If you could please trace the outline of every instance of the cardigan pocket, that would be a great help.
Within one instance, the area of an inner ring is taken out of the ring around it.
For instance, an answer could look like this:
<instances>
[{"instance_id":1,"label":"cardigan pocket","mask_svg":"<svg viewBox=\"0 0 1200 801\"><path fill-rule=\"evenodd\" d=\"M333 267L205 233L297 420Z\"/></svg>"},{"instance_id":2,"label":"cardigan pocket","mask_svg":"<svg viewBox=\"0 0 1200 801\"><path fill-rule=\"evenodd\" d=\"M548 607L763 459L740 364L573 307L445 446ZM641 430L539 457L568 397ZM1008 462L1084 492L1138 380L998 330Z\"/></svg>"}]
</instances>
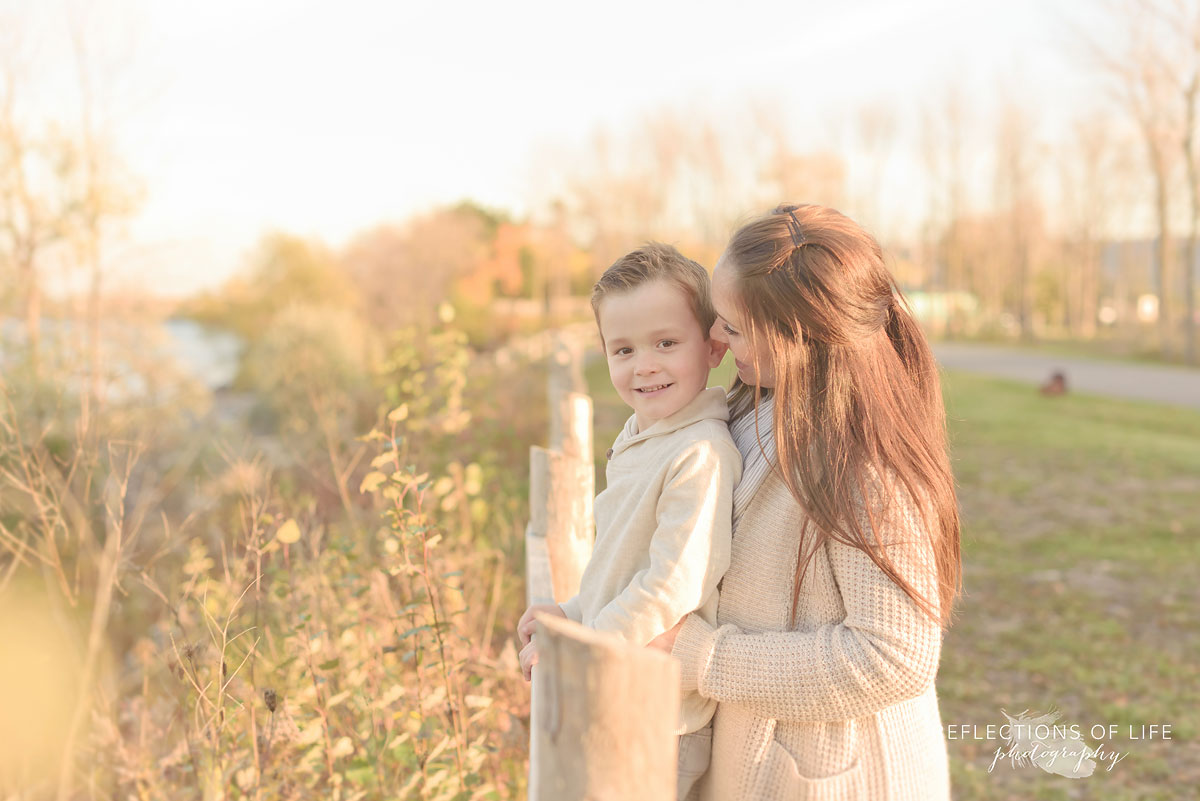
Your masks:
<instances>
[{"instance_id":1,"label":"cardigan pocket","mask_svg":"<svg viewBox=\"0 0 1200 801\"><path fill-rule=\"evenodd\" d=\"M756 801L857 801L865 799L865 779L862 763L857 756L846 769L829 776L817 778L801 775L798 769L796 761L789 751L774 738L772 731L764 756L756 775L751 796Z\"/></svg>"}]
</instances>

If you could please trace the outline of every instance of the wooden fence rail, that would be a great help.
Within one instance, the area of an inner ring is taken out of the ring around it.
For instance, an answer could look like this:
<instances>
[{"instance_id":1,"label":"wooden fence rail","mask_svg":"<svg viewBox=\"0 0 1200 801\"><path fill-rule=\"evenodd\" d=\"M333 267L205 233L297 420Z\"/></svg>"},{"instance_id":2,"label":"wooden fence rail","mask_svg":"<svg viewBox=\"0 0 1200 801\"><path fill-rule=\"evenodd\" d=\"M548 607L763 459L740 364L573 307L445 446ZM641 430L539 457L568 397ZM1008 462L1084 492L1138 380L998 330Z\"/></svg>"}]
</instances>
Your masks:
<instances>
[{"instance_id":1,"label":"wooden fence rail","mask_svg":"<svg viewBox=\"0 0 1200 801\"><path fill-rule=\"evenodd\" d=\"M532 680L529 801L666 801L675 797L675 731L679 700L679 669L672 658L558 618L539 617L536 634L539 656ZM592 504L595 490L592 436L593 404L583 390L581 347L560 336L551 348L549 378L550 448L530 448L530 521L526 534L528 603L563 602L576 593L594 541Z\"/></svg>"},{"instance_id":2,"label":"wooden fence rail","mask_svg":"<svg viewBox=\"0 0 1200 801\"><path fill-rule=\"evenodd\" d=\"M679 712L679 670L675 661L660 652L632 646L610 635L599 633L562 618L542 617L538 623L539 664L534 667L531 714L531 757L529 801L668 801L675 798L676 769L674 730Z\"/></svg>"}]
</instances>

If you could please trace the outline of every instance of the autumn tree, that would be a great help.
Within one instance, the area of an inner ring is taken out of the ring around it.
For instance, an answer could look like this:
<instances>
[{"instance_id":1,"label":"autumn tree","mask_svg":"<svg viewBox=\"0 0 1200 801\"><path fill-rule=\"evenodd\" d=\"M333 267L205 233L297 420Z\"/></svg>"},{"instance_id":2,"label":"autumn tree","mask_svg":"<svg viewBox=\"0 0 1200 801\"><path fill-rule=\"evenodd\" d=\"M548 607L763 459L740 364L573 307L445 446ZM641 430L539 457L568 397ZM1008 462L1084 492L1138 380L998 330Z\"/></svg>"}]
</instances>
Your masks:
<instances>
[{"instance_id":1,"label":"autumn tree","mask_svg":"<svg viewBox=\"0 0 1200 801\"><path fill-rule=\"evenodd\" d=\"M449 299L453 282L471 272L490 257L490 244L501 222L498 218L470 203L416 217L402 225L382 225L361 234L352 241L339 258L341 268L361 299L367 318L382 331L410 325L425 329L436 319L437 305Z\"/></svg>"},{"instance_id":2,"label":"autumn tree","mask_svg":"<svg viewBox=\"0 0 1200 801\"><path fill-rule=\"evenodd\" d=\"M496 226L494 235L481 260L457 282L456 290L465 302L477 307L484 307L497 296L517 296L521 294L525 280L524 266L527 260L533 234L531 226L527 223L502 222Z\"/></svg>"}]
</instances>

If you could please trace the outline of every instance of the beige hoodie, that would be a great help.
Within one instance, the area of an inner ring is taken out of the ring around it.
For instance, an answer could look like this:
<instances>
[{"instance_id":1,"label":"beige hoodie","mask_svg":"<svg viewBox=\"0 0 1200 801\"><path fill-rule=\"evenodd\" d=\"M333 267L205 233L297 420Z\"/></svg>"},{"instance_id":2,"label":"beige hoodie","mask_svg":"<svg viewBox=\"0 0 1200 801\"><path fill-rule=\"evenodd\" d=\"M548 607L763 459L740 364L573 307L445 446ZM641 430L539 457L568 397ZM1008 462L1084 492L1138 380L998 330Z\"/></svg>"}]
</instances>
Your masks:
<instances>
[{"instance_id":1,"label":"beige hoodie","mask_svg":"<svg viewBox=\"0 0 1200 801\"><path fill-rule=\"evenodd\" d=\"M639 433L635 415L630 417L615 443L606 469L607 487L595 500L596 543L582 578L580 592L561 605L568 617L596 630L613 632L632 643L644 646L692 611L715 628L718 599L717 587L729 564L733 490L741 475L741 456L729 432L725 391L718 387L704 390L680 411ZM700 729L711 719L716 703L692 690L681 698L680 734Z\"/></svg>"}]
</instances>

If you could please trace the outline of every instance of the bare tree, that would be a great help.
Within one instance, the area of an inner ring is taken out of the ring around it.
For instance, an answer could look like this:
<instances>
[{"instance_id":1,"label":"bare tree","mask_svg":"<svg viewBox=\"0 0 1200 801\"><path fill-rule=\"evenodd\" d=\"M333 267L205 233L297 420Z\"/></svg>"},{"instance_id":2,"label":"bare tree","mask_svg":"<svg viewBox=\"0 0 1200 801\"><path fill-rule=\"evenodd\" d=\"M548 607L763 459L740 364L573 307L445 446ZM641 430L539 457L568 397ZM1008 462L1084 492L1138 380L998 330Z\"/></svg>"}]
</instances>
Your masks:
<instances>
[{"instance_id":1,"label":"bare tree","mask_svg":"<svg viewBox=\"0 0 1200 801\"><path fill-rule=\"evenodd\" d=\"M870 216L872 226L878 231L886 231L884 209L881 197L881 190L898 128L898 120L894 108L880 103L861 108L856 117L857 138L863 155L867 161L868 184L865 188L864 207Z\"/></svg>"},{"instance_id":2,"label":"bare tree","mask_svg":"<svg viewBox=\"0 0 1200 801\"><path fill-rule=\"evenodd\" d=\"M566 215L565 204L559 202L552 205L546 224L532 230L534 247L531 251L531 258L546 285L537 290L543 297L543 308L547 319L552 325L559 323L564 315L563 302L571 293L571 256L573 252Z\"/></svg>"},{"instance_id":3,"label":"bare tree","mask_svg":"<svg viewBox=\"0 0 1200 801\"><path fill-rule=\"evenodd\" d=\"M736 180L742 165L735 166L739 150L729 136L710 120L669 107L637 122L622 136L599 130L593 137L585 154L562 166L568 176L563 201L573 238L592 253L595 269L602 269L631 248L651 239L673 242L700 258L716 256L737 216L758 205ZM551 208L549 226L555 225ZM753 175L753 165L743 173Z\"/></svg>"},{"instance_id":4,"label":"bare tree","mask_svg":"<svg viewBox=\"0 0 1200 801\"><path fill-rule=\"evenodd\" d=\"M577 235L593 254L596 270L603 269L619 256L646 239L666 236L661 221L664 213L663 186L645 173L644 154L638 164L633 147L608 131L601 130L594 133L583 157L576 157L562 168L571 176L567 179L564 200Z\"/></svg>"},{"instance_id":5,"label":"bare tree","mask_svg":"<svg viewBox=\"0 0 1200 801\"><path fill-rule=\"evenodd\" d=\"M704 121L696 130L689 154L696 178L695 185L689 193L694 205L693 211L698 237L704 249L712 254L713 261L723 248L739 216L746 213L735 179L737 170L730 142L712 121Z\"/></svg>"},{"instance_id":6,"label":"bare tree","mask_svg":"<svg viewBox=\"0 0 1200 801\"><path fill-rule=\"evenodd\" d=\"M926 248L945 267L934 281L940 288L951 291L961 291L967 288L967 267L961 235L962 223L968 215L966 199L965 142L968 114L962 91L952 84L946 90L939 104L924 109L921 116L921 146L922 156L930 182L930 208L926 236ZM959 323L951 321L949 334L959 333Z\"/></svg>"},{"instance_id":7,"label":"bare tree","mask_svg":"<svg viewBox=\"0 0 1200 801\"><path fill-rule=\"evenodd\" d=\"M836 207L843 206L846 199L846 168L842 156L830 150L804 151L796 147L791 131L774 106L759 110L755 124L768 145L760 157L759 174L765 185L771 188L773 201L813 203Z\"/></svg>"},{"instance_id":8,"label":"bare tree","mask_svg":"<svg viewBox=\"0 0 1200 801\"><path fill-rule=\"evenodd\" d=\"M1186 174L1189 202L1188 238L1183 273L1184 313L1182 322L1185 360L1191 364L1197 361L1197 333L1195 272L1200 259L1200 149L1197 106L1200 101L1200 8L1183 0L1174 0L1166 10L1169 21L1167 29L1175 33L1178 51L1166 65L1175 67L1171 73L1176 95L1182 106L1182 132L1180 143Z\"/></svg>"},{"instance_id":9,"label":"bare tree","mask_svg":"<svg viewBox=\"0 0 1200 801\"><path fill-rule=\"evenodd\" d=\"M30 365L35 381L40 372L41 323L43 294L41 263L46 251L66 237L65 219L72 203L65 193L71 161L69 141L54 131L32 132L29 124L20 118L17 100L20 67L9 60L0 64L0 262L6 263L14 274L22 304Z\"/></svg>"},{"instance_id":10,"label":"bare tree","mask_svg":"<svg viewBox=\"0 0 1200 801\"><path fill-rule=\"evenodd\" d=\"M1031 134L1033 127L1030 115L1011 98L1003 106L1000 113L996 149L996 210L1008 219L1008 238L1011 257L1010 269L1015 272L1015 303L1020 334L1023 339L1032 339L1034 335L1034 249L1041 213L1036 182L1037 159L1036 146Z\"/></svg>"},{"instance_id":11,"label":"bare tree","mask_svg":"<svg viewBox=\"0 0 1200 801\"><path fill-rule=\"evenodd\" d=\"M1166 0L1112 0L1106 7L1106 20L1120 42L1118 47L1099 42L1085 33L1080 33L1091 59L1102 67L1109 78L1114 96L1138 127L1154 186L1153 199L1158 241L1154 256L1155 289L1159 300L1158 328L1162 353L1168 357L1172 352L1174 305L1170 299L1174 288L1174 248L1171 232L1172 187L1178 165L1184 117L1175 87L1180 83L1173 75L1178 67L1174 60L1180 48L1171 46L1176 36Z\"/></svg>"},{"instance_id":12,"label":"bare tree","mask_svg":"<svg viewBox=\"0 0 1200 801\"><path fill-rule=\"evenodd\" d=\"M127 217L137 208L135 181L127 174L106 133L108 126L106 114L112 113L109 96L119 71L125 67L123 60L131 50L127 47L117 48L114 42L103 42L100 48L93 47L88 34L93 22L87 18L91 8L76 8L69 25L75 59L80 105L79 129L74 148L74 198L69 225L77 259L88 274L86 309L89 378L87 390L81 395L81 427L88 431L93 410L101 404L103 397L103 367L101 363L101 326L104 270L104 254L109 223Z\"/></svg>"},{"instance_id":13,"label":"bare tree","mask_svg":"<svg viewBox=\"0 0 1200 801\"><path fill-rule=\"evenodd\" d=\"M1088 339L1095 337L1099 302L1103 290L1100 272L1101 245L1108 237L1111 221L1118 203L1117 195L1121 179L1117 155L1118 144L1111 120L1096 111L1078 118L1072 126L1072 137L1063 145L1059 172L1064 218L1064 296L1068 326L1072 335Z\"/></svg>"},{"instance_id":14,"label":"bare tree","mask_svg":"<svg viewBox=\"0 0 1200 801\"><path fill-rule=\"evenodd\" d=\"M129 215L135 207L135 181L125 173L108 136L104 113L111 111L106 91L112 86L112 62L97 70L98 60L89 49L89 38L96 33L81 16L69 19L78 72L79 120L41 119L23 109L22 99L38 91L33 60L24 56L20 46L21 20L10 21L0 46L0 265L7 264L14 274L23 308L30 367L35 380L41 372L44 261L53 253L61 254L72 267L82 267L88 272L87 334L90 380L81 397L82 430L88 430L91 407L101 395L100 334L100 309L102 289L102 243L111 223Z\"/></svg>"}]
</instances>

